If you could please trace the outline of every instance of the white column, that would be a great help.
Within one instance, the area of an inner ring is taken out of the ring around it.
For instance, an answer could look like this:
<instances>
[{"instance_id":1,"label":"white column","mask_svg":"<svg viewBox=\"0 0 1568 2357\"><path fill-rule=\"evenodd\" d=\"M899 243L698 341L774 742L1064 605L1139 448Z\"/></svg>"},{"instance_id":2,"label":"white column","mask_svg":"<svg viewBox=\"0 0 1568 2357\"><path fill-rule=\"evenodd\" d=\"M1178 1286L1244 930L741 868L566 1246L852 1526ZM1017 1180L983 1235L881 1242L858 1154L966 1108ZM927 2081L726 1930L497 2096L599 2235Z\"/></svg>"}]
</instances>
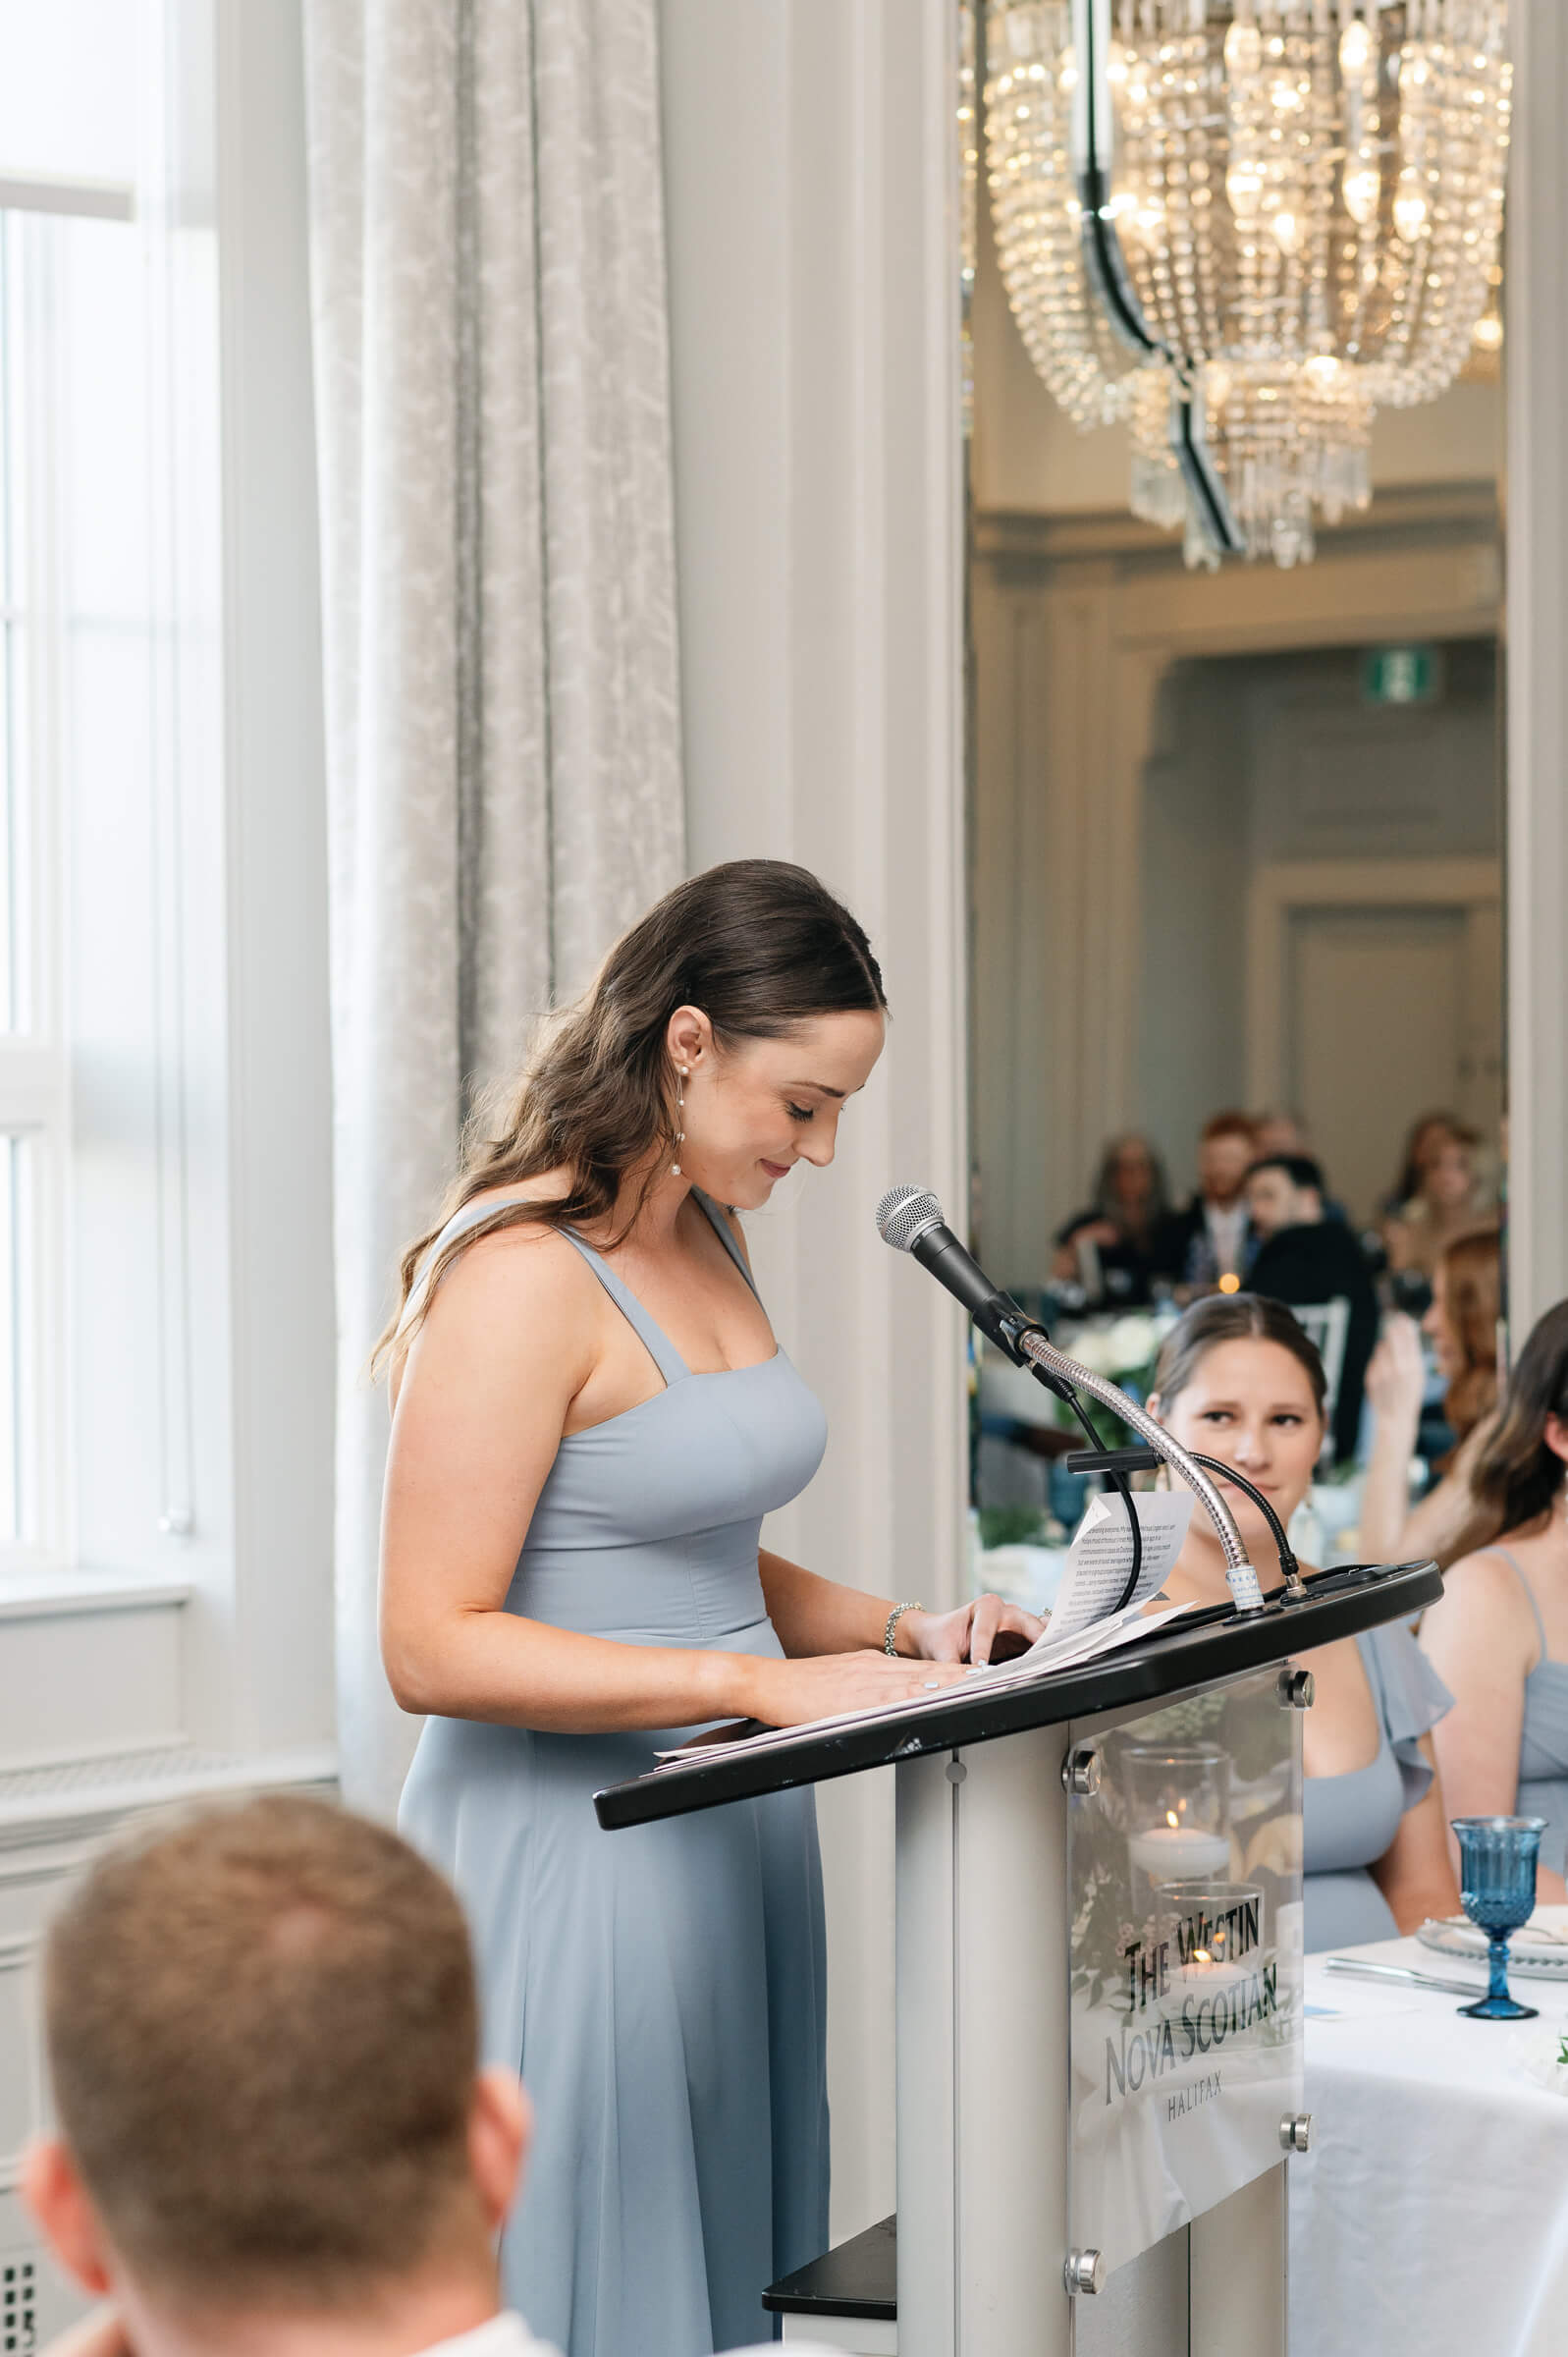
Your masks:
<instances>
[{"instance_id":1,"label":"white column","mask_svg":"<svg viewBox=\"0 0 1568 2357\"><path fill-rule=\"evenodd\" d=\"M967 1435L959 1314L917 1267L882 1246L872 1221L879 1194L897 1178L932 1184L963 1226L963 863L959 651L960 551L954 115L955 11L936 0L663 0L664 112L688 837L694 867L742 853L793 857L823 875L864 921L883 961L892 1013L888 1051L870 1089L844 1116L836 1169L798 1174L782 1207L750 1224L759 1279L784 1341L829 1407L830 1456L806 1498L766 1535L822 1572L937 1605L959 1595ZM835 2234L855 2230L893 2207L892 1784L859 1778L820 1795L830 1906L830 2073L835 2111Z\"/></svg>"},{"instance_id":2,"label":"white column","mask_svg":"<svg viewBox=\"0 0 1568 2357\"><path fill-rule=\"evenodd\" d=\"M1562 301L1562 237L1568 214L1568 161L1561 131L1568 105L1568 22L1558 0L1516 0L1511 15L1515 52L1513 149L1509 175L1507 279L1508 514L1507 518L1508 1016L1510 1145L1509 1310L1516 1350L1536 1316L1568 1293L1568 685L1562 651L1568 568L1568 317Z\"/></svg>"}]
</instances>

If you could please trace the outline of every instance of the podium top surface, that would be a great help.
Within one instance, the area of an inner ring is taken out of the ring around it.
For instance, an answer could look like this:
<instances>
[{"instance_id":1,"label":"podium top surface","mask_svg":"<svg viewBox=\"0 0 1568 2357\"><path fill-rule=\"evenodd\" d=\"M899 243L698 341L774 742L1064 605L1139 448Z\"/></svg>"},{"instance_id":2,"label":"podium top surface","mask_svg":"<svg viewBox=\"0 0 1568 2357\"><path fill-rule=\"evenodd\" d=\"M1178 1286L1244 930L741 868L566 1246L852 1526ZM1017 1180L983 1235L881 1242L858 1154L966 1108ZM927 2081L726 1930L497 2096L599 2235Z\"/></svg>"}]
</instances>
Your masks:
<instances>
[{"instance_id":1,"label":"podium top surface","mask_svg":"<svg viewBox=\"0 0 1568 2357\"><path fill-rule=\"evenodd\" d=\"M757 1750L740 1743L733 1751L686 1765L667 1766L601 1790L593 1796L600 1827L615 1831L980 1742L1106 1712L1153 1708L1168 1696L1215 1684L1396 1619L1413 1617L1441 1595L1441 1576L1433 1562L1388 1566L1354 1565L1313 1575L1300 1603L1272 1597L1264 1613L1245 1616L1221 1605L1166 1625L1143 1641L1036 1681L949 1687L925 1710L802 1730L791 1739Z\"/></svg>"}]
</instances>

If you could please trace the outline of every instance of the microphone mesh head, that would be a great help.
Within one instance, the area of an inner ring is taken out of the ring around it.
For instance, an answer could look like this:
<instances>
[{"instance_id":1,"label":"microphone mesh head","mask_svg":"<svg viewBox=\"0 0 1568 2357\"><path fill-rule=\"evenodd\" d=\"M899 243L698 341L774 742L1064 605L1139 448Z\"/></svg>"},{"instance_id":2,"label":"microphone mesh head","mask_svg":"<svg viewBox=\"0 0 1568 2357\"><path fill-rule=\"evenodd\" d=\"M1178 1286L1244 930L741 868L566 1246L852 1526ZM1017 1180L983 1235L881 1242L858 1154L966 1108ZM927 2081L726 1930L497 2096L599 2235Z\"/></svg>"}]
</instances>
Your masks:
<instances>
[{"instance_id":1,"label":"microphone mesh head","mask_svg":"<svg viewBox=\"0 0 1568 2357\"><path fill-rule=\"evenodd\" d=\"M884 1240L896 1249L908 1251L920 1234L944 1220L941 1202L931 1190L905 1183L891 1188L881 1200L876 1214L877 1227Z\"/></svg>"}]
</instances>

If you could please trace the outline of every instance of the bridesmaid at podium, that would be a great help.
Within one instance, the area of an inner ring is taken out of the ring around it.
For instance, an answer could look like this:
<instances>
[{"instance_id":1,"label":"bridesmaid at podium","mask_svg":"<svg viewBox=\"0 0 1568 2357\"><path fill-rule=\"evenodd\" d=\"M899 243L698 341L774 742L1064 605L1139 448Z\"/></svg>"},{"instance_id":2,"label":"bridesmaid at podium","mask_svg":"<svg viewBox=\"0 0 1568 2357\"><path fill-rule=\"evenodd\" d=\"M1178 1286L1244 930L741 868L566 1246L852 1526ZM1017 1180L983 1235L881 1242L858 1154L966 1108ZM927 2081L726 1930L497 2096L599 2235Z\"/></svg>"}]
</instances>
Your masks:
<instances>
[{"instance_id":1,"label":"bridesmaid at podium","mask_svg":"<svg viewBox=\"0 0 1568 2357\"><path fill-rule=\"evenodd\" d=\"M1459 1907L1430 1732L1451 1702L1406 1627L1396 1624L1316 1649L1302 1658L1316 1677L1316 1701L1304 1724L1305 1943L1309 1951L1390 1938ZM1150 1408L1185 1447L1233 1466L1262 1492L1285 1526L1309 1489L1325 1436L1325 1376L1319 1353L1287 1307L1263 1297L1240 1293L1207 1298L1191 1307L1166 1339L1157 1368ZM1196 1507L1186 1541L1165 1588L1172 1601L1223 1602L1228 1594L1222 1552L1206 1514ZM1283 1584L1275 1547L1260 1509L1243 1490L1220 1481L1266 1595Z\"/></svg>"},{"instance_id":2,"label":"bridesmaid at podium","mask_svg":"<svg viewBox=\"0 0 1568 2357\"><path fill-rule=\"evenodd\" d=\"M882 977L862 928L817 880L798 867L753 859L712 869L671 893L615 947L585 1000L552 1024L513 1097L474 1137L445 1217L404 1259L404 1306L386 1343L396 1399L384 1516L382 1650L398 1700L429 1716L403 1797L402 1827L457 1884L476 1935L491 2058L519 2068L534 2098L538 2133L528 2194L503 2242L506 2291L543 2336L576 2357L692 2357L758 2338L763 2287L828 2247L823 1901L812 1792L788 1791L613 1836L598 1830L590 1799L706 1723L750 1716L781 1727L943 1686L989 1657L1000 1630L1030 1643L1040 1622L992 1597L944 1616L823 1578L758 1546L760 1523L813 1478L827 1440L823 1410L777 1342L752 1284L737 1209L760 1208L795 1165L831 1163L838 1122L879 1060L886 1026Z\"/></svg>"}]
</instances>

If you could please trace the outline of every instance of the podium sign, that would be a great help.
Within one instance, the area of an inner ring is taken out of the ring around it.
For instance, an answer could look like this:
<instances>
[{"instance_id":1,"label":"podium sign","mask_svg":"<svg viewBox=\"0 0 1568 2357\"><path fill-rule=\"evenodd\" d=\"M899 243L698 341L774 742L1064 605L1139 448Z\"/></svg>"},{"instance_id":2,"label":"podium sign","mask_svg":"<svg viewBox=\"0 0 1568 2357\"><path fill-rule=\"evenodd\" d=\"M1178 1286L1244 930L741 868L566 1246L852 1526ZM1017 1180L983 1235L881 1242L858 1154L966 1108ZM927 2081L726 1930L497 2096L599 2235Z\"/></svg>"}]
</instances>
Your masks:
<instances>
[{"instance_id":1,"label":"podium sign","mask_svg":"<svg viewBox=\"0 0 1568 2357\"><path fill-rule=\"evenodd\" d=\"M1282 1698L1278 1670L1271 1668L1127 1722L1092 1742L1100 1771L1094 1791L1069 1797L1067 1860L1071 1913L1069 2217L1072 2245L1100 2251L1113 2270L1280 2163L1282 2121L1303 2109L1301 1715Z\"/></svg>"}]
</instances>

